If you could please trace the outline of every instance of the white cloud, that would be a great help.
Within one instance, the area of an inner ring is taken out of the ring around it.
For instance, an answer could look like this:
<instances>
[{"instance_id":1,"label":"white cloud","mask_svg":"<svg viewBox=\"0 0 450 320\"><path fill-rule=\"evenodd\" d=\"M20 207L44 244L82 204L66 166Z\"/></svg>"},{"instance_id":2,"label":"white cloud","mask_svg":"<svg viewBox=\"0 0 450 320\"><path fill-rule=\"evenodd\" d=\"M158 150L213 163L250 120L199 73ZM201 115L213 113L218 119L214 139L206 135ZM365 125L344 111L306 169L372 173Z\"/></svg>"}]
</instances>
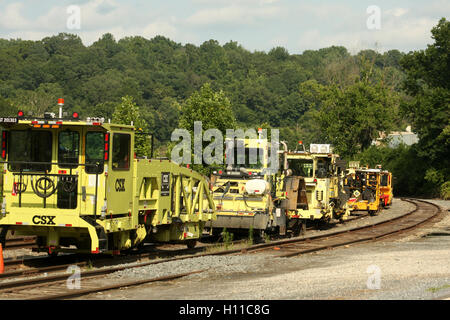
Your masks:
<instances>
[{"instance_id":1,"label":"white cloud","mask_svg":"<svg viewBox=\"0 0 450 320\"><path fill-rule=\"evenodd\" d=\"M430 31L437 23L440 17L448 17L450 13L450 2L446 0L429 0L426 4L416 2L401 6L397 5L380 4L381 12L381 30L368 30L366 26L367 14L364 5L353 5L349 2L333 2L307 3L298 1L262 0L190 0L187 5L185 0L158 2L129 0L55 1L53 6L30 0L17 0L13 3L0 2L0 38L18 38L36 40L62 32L77 33L86 45L91 44L105 33L110 32L118 39L128 36L138 35L150 38L156 35L162 35L178 42L200 44L209 39L217 39L221 44L233 39L250 50L268 50L276 46L285 46L291 53L311 49L316 49L336 45L344 45L350 50L355 51L365 48L375 48L375 42L380 50L396 48L403 51L414 50L425 48L427 43L432 43ZM71 30L67 29L67 8L69 3L79 3L81 11L81 30ZM38 4L48 10L34 10L42 14L29 15Z\"/></svg>"},{"instance_id":2,"label":"white cloud","mask_svg":"<svg viewBox=\"0 0 450 320\"><path fill-rule=\"evenodd\" d=\"M19 2L15 3L12 3L7 6L4 11L0 11L0 24L1 28L12 30L23 29L29 28L31 26L28 20L23 17L21 13L24 9L24 4Z\"/></svg>"},{"instance_id":3,"label":"white cloud","mask_svg":"<svg viewBox=\"0 0 450 320\"><path fill-rule=\"evenodd\" d=\"M323 31L316 29L306 31L301 34L298 41L298 45L302 50L311 49L317 49L334 45L341 45L346 47L350 52L355 53L364 49L372 49L382 52L394 49L398 49L402 51L407 51L416 48L423 48L427 44L432 42L430 29L437 24L436 20L429 18L411 18L399 20L395 16L388 19L386 18L382 21L381 30L369 30L365 28L335 32Z\"/></svg>"},{"instance_id":4,"label":"white cloud","mask_svg":"<svg viewBox=\"0 0 450 320\"><path fill-rule=\"evenodd\" d=\"M272 6L268 7L264 6L260 7L255 7L236 5L232 5L227 7L203 9L198 11L186 19L186 22L191 25L203 25L226 24L234 24L244 25L253 23L258 20L276 18L281 11L281 8Z\"/></svg>"},{"instance_id":5,"label":"white cloud","mask_svg":"<svg viewBox=\"0 0 450 320\"><path fill-rule=\"evenodd\" d=\"M389 15L392 15L396 17L400 17L406 14L409 10L410 9L405 8L394 8L392 9L386 10L385 13Z\"/></svg>"}]
</instances>

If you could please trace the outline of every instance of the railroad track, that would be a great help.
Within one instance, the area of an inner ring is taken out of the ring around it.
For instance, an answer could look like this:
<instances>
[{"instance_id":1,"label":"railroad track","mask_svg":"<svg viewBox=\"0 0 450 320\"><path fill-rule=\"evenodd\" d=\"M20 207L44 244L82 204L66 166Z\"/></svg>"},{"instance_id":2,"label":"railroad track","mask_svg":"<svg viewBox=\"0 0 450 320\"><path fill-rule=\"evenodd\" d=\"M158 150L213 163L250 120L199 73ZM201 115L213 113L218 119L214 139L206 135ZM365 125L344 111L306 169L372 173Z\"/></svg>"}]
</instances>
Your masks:
<instances>
[{"instance_id":1,"label":"railroad track","mask_svg":"<svg viewBox=\"0 0 450 320\"><path fill-rule=\"evenodd\" d=\"M264 251L269 251L280 257L290 257L306 253L362 242L375 240L407 231L422 225L436 217L440 212L440 208L433 204L423 201L403 199L412 203L417 207L401 216L370 225L339 232L332 232L325 235L318 235L277 241L249 246L243 249L236 249L188 255L165 259L147 261L128 265L83 271L79 275L83 282L83 289L68 289L67 280L70 275L63 273L47 276L42 276L31 279L14 280L0 283L0 297L4 299L66 299L87 294L158 281L167 281L204 271L202 270L156 278L134 281L122 282L115 279L112 284L104 285L99 285L105 276L118 271L171 261L211 255L219 255L240 254ZM43 270L50 272L54 271L59 267L60 271L70 265L63 265L59 266L50 266ZM78 267L85 266L83 262Z\"/></svg>"},{"instance_id":2,"label":"railroad track","mask_svg":"<svg viewBox=\"0 0 450 320\"><path fill-rule=\"evenodd\" d=\"M415 209L401 216L396 217L373 224L354 228L347 230L334 232L324 235L319 235L311 237L306 237L302 239L293 239L281 241L277 241L266 244L256 245L245 250L247 252L270 251L279 257L291 257L299 255L363 242L374 241L387 237L405 233L422 225L437 217L441 212L441 208L433 203L420 200L402 199L415 205Z\"/></svg>"},{"instance_id":3,"label":"railroad track","mask_svg":"<svg viewBox=\"0 0 450 320\"><path fill-rule=\"evenodd\" d=\"M6 239L5 246L4 250L10 250L24 248L31 248L36 246L36 238L34 237L21 237L23 238L18 238Z\"/></svg>"}]
</instances>

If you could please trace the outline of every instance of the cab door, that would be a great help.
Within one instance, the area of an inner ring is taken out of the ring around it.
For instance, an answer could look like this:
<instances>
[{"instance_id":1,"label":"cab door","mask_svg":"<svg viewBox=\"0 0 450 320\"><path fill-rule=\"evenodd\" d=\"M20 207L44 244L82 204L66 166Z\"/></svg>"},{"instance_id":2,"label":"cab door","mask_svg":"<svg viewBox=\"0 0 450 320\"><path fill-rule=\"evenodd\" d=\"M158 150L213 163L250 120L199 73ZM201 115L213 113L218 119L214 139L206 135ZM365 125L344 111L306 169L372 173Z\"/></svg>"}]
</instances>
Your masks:
<instances>
[{"instance_id":1,"label":"cab door","mask_svg":"<svg viewBox=\"0 0 450 320\"><path fill-rule=\"evenodd\" d=\"M113 132L111 139L112 144L110 151L111 157L110 161L111 167L108 172L108 188L107 192L108 204L108 214L118 215L127 214L133 205L133 194L132 190L133 180L133 161L134 155L132 151L134 148L134 142L133 135L129 132L123 131L125 132Z\"/></svg>"},{"instance_id":2,"label":"cab door","mask_svg":"<svg viewBox=\"0 0 450 320\"><path fill-rule=\"evenodd\" d=\"M81 192L81 213L88 215L99 215L101 212L101 208L104 204L105 186L105 173L106 167L104 162L105 154L105 140L106 134L104 130L100 128L95 129L86 127L85 126L83 138L83 152L82 163L85 164L80 178L81 184L80 188Z\"/></svg>"}]
</instances>

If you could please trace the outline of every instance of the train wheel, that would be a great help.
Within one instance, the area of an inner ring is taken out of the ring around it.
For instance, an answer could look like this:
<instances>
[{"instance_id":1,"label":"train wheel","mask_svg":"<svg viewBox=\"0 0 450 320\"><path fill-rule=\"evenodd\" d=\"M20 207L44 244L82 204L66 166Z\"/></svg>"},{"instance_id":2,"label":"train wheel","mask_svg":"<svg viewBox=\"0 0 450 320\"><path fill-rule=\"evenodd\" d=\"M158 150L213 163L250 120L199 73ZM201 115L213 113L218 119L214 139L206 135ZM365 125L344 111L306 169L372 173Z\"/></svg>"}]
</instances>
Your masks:
<instances>
[{"instance_id":1,"label":"train wheel","mask_svg":"<svg viewBox=\"0 0 450 320\"><path fill-rule=\"evenodd\" d=\"M266 236L265 230L261 229L259 229L257 233L258 241L263 242L265 242L265 234Z\"/></svg>"},{"instance_id":2,"label":"train wheel","mask_svg":"<svg viewBox=\"0 0 450 320\"><path fill-rule=\"evenodd\" d=\"M293 236L296 237L302 235L304 235L306 232L306 223L302 222L297 222L293 228Z\"/></svg>"},{"instance_id":3,"label":"train wheel","mask_svg":"<svg viewBox=\"0 0 450 320\"><path fill-rule=\"evenodd\" d=\"M58 256L58 252L52 251L53 252L49 252L47 253L49 257L54 258Z\"/></svg>"},{"instance_id":4,"label":"train wheel","mask_svg":"<svg viewBox=\"0 0 450 320\"><path fill-rule=\"evenodd\" d=\"M192 240L188 240L187 239L186 244L189 249L193 249L196 246L197 240L191 239Z\"/></svg>"}]
</instances>

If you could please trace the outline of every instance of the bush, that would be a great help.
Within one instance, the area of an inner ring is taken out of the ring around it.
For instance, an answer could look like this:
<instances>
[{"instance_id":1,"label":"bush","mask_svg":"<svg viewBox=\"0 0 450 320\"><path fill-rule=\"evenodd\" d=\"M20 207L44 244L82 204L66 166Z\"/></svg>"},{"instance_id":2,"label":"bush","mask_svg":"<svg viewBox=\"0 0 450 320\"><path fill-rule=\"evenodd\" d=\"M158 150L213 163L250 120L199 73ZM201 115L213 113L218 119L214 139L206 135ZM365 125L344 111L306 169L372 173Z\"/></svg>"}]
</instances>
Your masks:
<instances>
[{"instance_id":1,"label":"bush","mask_svg":"<svg viewBox=\"0 0 450 320\"><path fill-rule=\"evenodd\" d=\"M447 181L441 185L441 198L445 200L449 200L450 198L450 181Z\"/></svg>"}]
</instances>

